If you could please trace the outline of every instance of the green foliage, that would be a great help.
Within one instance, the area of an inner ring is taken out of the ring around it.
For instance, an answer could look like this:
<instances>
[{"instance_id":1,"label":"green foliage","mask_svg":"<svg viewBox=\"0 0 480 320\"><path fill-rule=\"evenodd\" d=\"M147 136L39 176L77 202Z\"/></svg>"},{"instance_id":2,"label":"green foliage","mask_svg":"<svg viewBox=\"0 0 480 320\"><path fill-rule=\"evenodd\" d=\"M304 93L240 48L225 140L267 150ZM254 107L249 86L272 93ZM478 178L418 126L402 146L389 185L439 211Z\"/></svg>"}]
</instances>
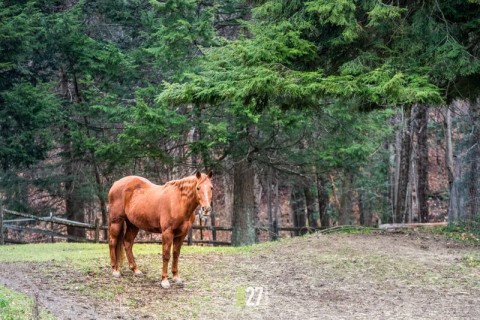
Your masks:
<instances>
[{"instance_id":1,"label":"green foliage","mask_svg":"<svg viewBox=\"0 0 480 320\"><path fill-rule=\"evenodd\" d=\"M0 3L0 137L0 160L3 171L16 167L23 168L45 158L47 152L52 144L49 127L55 120L59 104L53 95L47 91L52 87L42 83L41 79L37 80L34 52L44 49L44 44L39 42L45 30L40 27L42 15L35 7L34 2L30 1L25 4L12 4Z\"/></svg>"},{"instance_id":2,"label":"green foliage","mask_svg":"<svg viewBox=\"0 0 480 320\"><path fill-rule=\"evenodd\" d=\"M163 72L168 73L185 70L195 62L196 58L201 52L201 48L212 45L215 41L215 32L213 27L214 9L214 5L206 5L197 0L169 0L162 2L151 0L150 2L160 15L158 19L155 23L154 33L150 36L149 43L145 51L153 56Z\"/></svg>"},{"instance_id":3,"label":"green foliage","mask_svg":"<svg viewBox=\"0 0 480 320\"><path fill-rule=\"evenodd\" d=\"M307 12L313 12L317 14L320 19L320 23L325 24L329 23L330 24L338 26L344 26L349 24L350 20L354 19L354 14L356 7L355 2L351 0L343 0L334 2L326 0L317 0L315 1L310 1L305 4Z\"/></svg>"},{"instance_id":4,"label":"green foliage","mask_svg":"<svg viewBox=\"0 0 480 320\"><path fill-rule=\"evenodd\" d=\"M321 126L323 126L325 131L329 132L325 140L321 139L317 151L321 160L322 167L339 168L343 167L352 170L359 169L358 165L362 163L368 163L371 158L383 144L385 138L391 134L392 128L384 125L393 115L392 109L387 109L383 111L374 111L370 113L362 113L354 114L355 110L352 105L347 105L342 103L338 103L326 109L325 111L327 118L321 122Z\"/></svg>"},{"instance_id":5,"label":"green foliage","mask_svg":"<svg viewBox=\"0 0 480 320\"><path fill-rule=\"evenodd\" d=\"M379 211L385 203L377 200L386 192L385 154L380 146L391 133L388 121L398 106L421 104L439 104L456 97L478 97L480 63L478 47L480 40L479 1L390 2L378 0L243 1L153 0L111 1L103 0L66 2L29 0L31 1L0 1L0 158L2 165L2 192L19 208L24 200L26 191L33 186L62 198L59 182L74 181L82 186L81 200L92 203L95 192L93 172L97 170L105 181L132 170L139 161L157 161L170 168L190 161L211 167L229 156L238 159L248 157L255 165L275 167L280 173L326 173L336 170L356 173L357 186ZM60 160L36 175L18 174L40 163L53 148L60 149ZM82 174L61 173L64 163L80 165Z\"/></svg>"},{"instance_id":6,"label":"green foliage","mask_svg":"<svg viewBox=\"0 0 480 320\"><path fill-rule=\"evenodd\" d=\"M41 18L40 12L36 9L33 1L29 1L24 4L15 4L7 5L3 0L0 4L0 64L0 90L10 87L12 83L19 80L33 69L32 66L25 63L26 59L32 58L34 51L43 47L43 44L38 42L44 30L38 25Z\"/></svg>"},{"instance_id":7,"label":"green foliage","mask_svg":"<svg viewBox=\"0 0 480 320\"><path fill-rule=\"evenodd\" d=\"M33 86L27 83L21 83L15 85L7 91L0 92L0 99L3 103L0 109L0 158L2 162L2 167L5 171L13 167L19 167L30 166L38 161L46 158L48 150L53 146L53 134L50 126L58 120L58 112L60 108L59 100L52 94L48 93L50 86L46 85L41 85Z\"/></svg>"},{"instance_id":8,"label":"green foliage","mask_svg":"<svg viewBox=\"0 0 480 320\"><path fill-rule=\"evenodd\" d=\"M314 13L320 25L327 26L334 26L339 32L338 36L332 38L329 42L333 46L351 43L358 39L362 31L362 26L356 21L355 16L356 6L355 1L351 0L330 1L326 0L317 0L315 1L310 1L305 3L306 11L308 13Z\"/></svg>"},{"instance_id":9,"label":"green foliage","mask_svg":"<svg viewBox=\"0 0 480 320\"><path fill-rule=\"evenodd\" d=\"M32 299L25 295L8 289L0 284L0 319L5 320L28 320L33 318L32 310L33 303ZM52 315L42 310L41 310L39 319L45 320L50 319L55 319Z\"/></svg>"},{"instance_id":10,"label":"green foliage","mask_svg":"<svg viewBox=\"0 0 480 320\"><path fill-rule=\"evenodd\" d=\"M452 239L471 244L480 245L480 230L478 221L460 220L454 223L450 223L447 227L438 228L437 232L441 232L447 239Z\"/></svg>"},{"instance_id":11,"label":"green foliage","mask_svg":"<svg viewBox=\"0 0 480 320\"><path fill-rule=\"evenodd\" d=\"M477 268L480 267L480 254L476 253L471 253L473 254L469 254L462 258L462 262L469 267L473 268Z\"/></svg>"},{"instance_id":12,"label":"green foliage","mask_svg":"<svg viewBox=\"0 0 480 320\"><path fill-rule=\"evenodd\" d=\"M377 229L369 227L359 226L341 226L337 227L333 227L319 231L319 233L326 234L333 234L331 233L340 234L356 234L369 235L376 231Z\"/></svg>"},{"instance_id":13,"label":"green foliage","mask_svg":"<svg viewBox=\"0 0 480 320\"><path fill-rule=\"evenodd\" d=\"M386 4L381 1L376 1L372 10L368 12L368 16L369 20L366 26L369 27L380 27L386 24L397 22L398 20L407 10L406 8L402 8L394 5Z\"/></svg>"},{"instance_id":14,"label":"green foliage","mask_svg":"<svg viewBox=\"0 0 480 320\"><path fill-rule=\"evenodd\" d=\"M358 193L358 197L362 204L365 216L364 223L368 225L372 225L372 215L376 214L381 221L391 221L391 208L390 199L388 196L391 187L389 182L390 166L390 151L385 146L385 141L376 140L381 137L385 137L390 140L393 135L380 131L376 137L374 130L368 135L373 141L369 141L372 148L367 160L361 166L357 168L354 183L355 189ZM374 149L374 141L377 141L376 149ZM391 127L388 129L384 126L384 130L393 130Z\"/></svg>"},{"instance_id":15,"label":"green foliage","mask_svg":"<svg viewBox=\"0 0 480 320\"><path fill-rule=\"evenodd\" d=\"M320 71L325 62L315 61L319 58L315 52L316 41L305 36L304 27L296 20L286 18L267 24L263 22L246 24L254 37L233 41L222 47L205 51L205 58L197 72L188 76L189 83L182 86L167 86L167 90L159 96L160 100L165 99L172 102L194 101L208 103L231 100L238 101L246 106L252 101L256 104L268 102L277 104L279 99L289 106L318 104L320 99L359 96L360 102L374 103L380 106L432 102L437 103L441 101L439 91L429 80L424 69L399 69L396 64L385 63L367 68L359 75L359 69L343 68L341 76L334 72L330 74ZM325 21L336 26L348 25L346 15L351 16L355 7L352 1L334 2L315 1L306 3L306 12L316 12ZM270 9L279 10L270 3L266 3L257 13L258 18ZM364 58L373 56L362 54Z\"/></svg>"},{"instance_id":16,"label":"green foliage","mask_svg":"<svg viewBox=\"0 0 480 320\"><path fill-rule=\"evenodd\" d=\"M230 152L239 156L259 150L258 161L271 161L262 160L263 151L268 150L290 164L304 165L307 161L324 170L328 168L353 168L366 161L377 148L388 131L382 129L391 112L375 114L354 114L359 109L386 109L400 105L419 103L440 103L442 99L439 88L432 84L425 68L401 68L378 57L375 51L366 51L342 63L335 62L327 53L319 49L321 38L340 47L357 40L360 35L348 33L357 30L356 7L353 1L334 2L322 1L311 1L304 5L299 2L286 3L269 1L254 10L254 20L244 24L253 36L231 41L220 47L214 47L204 51L204 56L195 72L186 73L186 82L164 83L164 88L157 98L158 103L178 105L191 103L205 105L214 110L222 109L231 116L234 135L228 138ZM314 134L314 130L301 130L277 120L282 118L289 124L298 123L318 131L327 128L321 136L321 143L311 140L307 150L295 147L285 150L280 145L295 145L307 131L307 136ZM371 27L379 25L382 18L389 21L397 18L404 10L391 8L387 11L373 6ZM260 131L252 137L243 129L253 125ZM320 39L316 30L322 26L326 26ZM332 27L342 32L327 34L326 30ZM320 127L313 126L308 117L320 122ZM292 120L292 113L298 113L301 120ZM337 65L338 70L332 69L333 64Z\"/></svg>"},{"instance_id":17,"label":"green foliage","mask_svg":"<svg viewBox=\"0 0 480 320\"><path fill-rule=\"evenodd\" d=\"M258 165L273 166L281 172L324 173L334 170L343 170L356 175L363 199L371 201L368 209L380 216L388 210L387 159L381 146L391 133L386 128L393 109L399 106L419 104L440 104L450 97L449 85L478 72L478 59L471 49L472 25L458 15L462 11L456 1L437 4L421 5L417 3L392 4L381 1L347 1L266 1L253 10L253 19L242 25L250 31L247 36L204 50L204 56L196 68L184 74L185 78L180 81L164 83L164 88L157 98L157 103L172 105L192 104L205 106L205 110L222 110L227 118L227 125L231 132L223 149L236 159L248 158ZM376 174L368 174L371 169L380 169ZM293 121L292 113L299 113L298 119ZM371 163L373 159L382 163L377 165ZM448 23L450 18L459 23ZM286 119L285 124L276 119Z\"/></svg>"},{"instance_id":18,"label":"green foliage","mask_svg":"<svg viewBox=\"0 0 480 320\"><path fill-rule=\"evenodd\" d=\"M147 156L152 157L159 157L164 161L168 161L168 155L166 154L163 146L168 144L174 141L180 137L186 129L185 125L186 121L185 116L177 113L177 110L169 108L163 105L151 106L139 97L135 106L132 110L132 117L130 122L125 129L125 130L119 137L121 144L125 146L129 153L133 153L134 156L141 157Z\"/></svg>"}]
</instances>

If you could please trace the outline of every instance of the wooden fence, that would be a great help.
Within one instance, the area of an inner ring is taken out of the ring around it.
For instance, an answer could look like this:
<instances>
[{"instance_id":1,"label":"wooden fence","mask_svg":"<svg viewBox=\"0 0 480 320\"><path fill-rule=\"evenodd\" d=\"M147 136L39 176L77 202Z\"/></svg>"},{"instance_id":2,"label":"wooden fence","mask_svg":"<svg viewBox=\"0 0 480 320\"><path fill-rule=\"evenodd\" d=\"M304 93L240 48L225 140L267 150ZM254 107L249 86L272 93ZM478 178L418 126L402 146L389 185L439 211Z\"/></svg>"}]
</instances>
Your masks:
<instances>
[{"instance_id":1,"label":"wooden fence","mask_svg":"<svg viewBox=\"0 0 480 320\"><path fill-rule=\"evenodd\" d=\"M62 238L77 242L100 242L100 231L109 229L107 228L109 227L100 225L98 217L93 225L91 224L74 221L69 220L53 216L51 213L49 217L40 217L33 215L10 210L0 207L0 244L10 241L4 237L4 230L10 230L21 231L38 234L48 235L53 243L55 238ZM94 239L85 238L72 236L57 232L53 229L55 225L59 225L77 227L86 229L95 230L95 234ZM50 224L50 230L21 226L17 224L23 222L45 222ZM21 217L20 219L4 220L5 214Z\"/></svg>"},{"instance_id":2,"label":"wooden fence","mask_svg":"<svg viewBox=\"0 0 480 320\"><path fill-rule=\"evenodd\" d=\"M76 242L93 242L97 243L101 242L106 243L106 239L100 239L100 232L104 230L108 230L108 226L101 225L97 217L94 224L79 222L56 217L51 214L47 217L40 217L33 215L10 210L4 208L0 205L0 245L7 243L14 243L15 241L4 238L4 230L13 230L46 235L50 237L50 242L54 242L56 237ZM212 226L205 226L193 225L192 230L208 231L212 231L212 240L193 239L192 231L190 231L186 240L186 244L190 245L195 244L224 245L231 245L230 241L222 241L217 239L217 231L232 232L232 227ZM94 230L94 239L77 237L61 233L55 231L55 225L69 226L91 230ZM280 231L288 231L302 234L325 228L291 227L277 227L273 232L277 238ZM42 229L17 225L21 222L45 222L51 229ZM21 217L9 221L4 219L5 214ZM257 230L261 231L272 232L268 227L258 227ZM160 241L143 241L141 240L136 243L157 243Z\"/></svg>"}]
</instances>

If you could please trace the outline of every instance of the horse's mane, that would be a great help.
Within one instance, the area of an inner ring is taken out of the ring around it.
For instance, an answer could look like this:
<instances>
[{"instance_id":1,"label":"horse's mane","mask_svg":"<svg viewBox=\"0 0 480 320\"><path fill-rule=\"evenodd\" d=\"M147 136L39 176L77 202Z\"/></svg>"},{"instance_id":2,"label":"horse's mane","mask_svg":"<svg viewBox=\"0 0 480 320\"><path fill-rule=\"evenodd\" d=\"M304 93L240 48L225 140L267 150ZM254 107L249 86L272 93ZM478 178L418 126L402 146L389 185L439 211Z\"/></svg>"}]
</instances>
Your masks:
<instances>
[{"instance_id":1,"label":"horse's mane","mask_svg":"<svg viewBox=\"0 0 480 320\"><path fill-rule=\"evenodd\" d=\"M171 186L176 188L180 191L182 196L188 197L192 195L192 191L193 191L196 184L197 179L195 175L193 175L181 179L169 181L170 182L165 183L165 187Z\"/></svg>"}]
</instances>

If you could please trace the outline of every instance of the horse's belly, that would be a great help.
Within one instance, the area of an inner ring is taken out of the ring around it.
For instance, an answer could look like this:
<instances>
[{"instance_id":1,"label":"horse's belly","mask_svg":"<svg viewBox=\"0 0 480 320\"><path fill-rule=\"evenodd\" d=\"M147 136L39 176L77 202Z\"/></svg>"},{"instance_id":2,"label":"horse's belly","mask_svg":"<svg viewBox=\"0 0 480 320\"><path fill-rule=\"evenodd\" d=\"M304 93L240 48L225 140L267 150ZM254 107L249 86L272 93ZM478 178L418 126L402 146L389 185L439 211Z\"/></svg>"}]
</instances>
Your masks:
<instances>
[{"instance_id":1,"label":"horse's belly","mask_svg":"<svg viewBox=\"0 0 480 320\"><path fill-rule=\"evenodd\" d=\"M140 229L150 232L157 233L161 233L161 228L159 215L155 212L150 211L152 210L147 210L141 206L135 207L136 206L130 208L126 214L128 221Z\"/></svg>"},{"instance_id":2,"label":"horse's belly","mask_svg":"<svg viewBox=\"0 0 480 320\"><path fill-rule=\"evenodd\" d=\"M161 228L154 228L148 227L150 228L145 227L147 228L139 228L148 232L155 233L161 233Z\"/></svg>"},{"instance_id":3,"label":"horse's belly","mask_svg":"<svg viewBox=\"0 0 480 320\"><path fill-rule=\"evenodd\" d=\"M161 231L160 222L150 218L146 217L138 216L138 215L134 217L128 217L128 214L127 216L130 223L131 223L140 229L143 230L150 232L156 233L160 233Z\"/></svg>"}]
</instances>

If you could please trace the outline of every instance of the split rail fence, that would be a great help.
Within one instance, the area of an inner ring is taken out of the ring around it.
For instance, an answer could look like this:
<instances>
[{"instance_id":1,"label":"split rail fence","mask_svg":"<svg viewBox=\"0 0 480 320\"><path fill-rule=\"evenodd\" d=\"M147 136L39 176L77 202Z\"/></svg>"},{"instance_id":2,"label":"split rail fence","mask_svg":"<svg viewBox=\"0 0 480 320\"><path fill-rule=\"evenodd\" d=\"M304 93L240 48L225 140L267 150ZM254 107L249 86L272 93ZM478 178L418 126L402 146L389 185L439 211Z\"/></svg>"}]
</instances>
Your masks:
<instances>
[{"instance_id":1,"label":"split rail fence","mask_svg":"<svg viewBox=\"0 0 480 320\"><path fill-rule=\"evenodd\" d=\"M35 215L9 210L0 206L0 245L7 243L17 243L19 242L7 238L4 231L9 230L19 231L29 233L45 235L50 238L50 242L54 243L56 238L64 239L75 242L83 242L106 243L107 239L100 239L100 232L107 230L109 226L101 225L99 219L95 219L95 223L91 224L87 223L74 221L61 218L52 215L45 217L40 217ZM217 232L232 232L232 227L192 225L192 230L200 230L201 235L203 231L211 231L212 236L212 240L194 239L191 230L186 240L186 244L190 245L194 244L221 245L231 245L231 242L217 239ZM55 231L55 225L76 227L94 231L94 238L82 237L78 237ZM326 228L292 227L277 227L272 231L266 227L256 228L261 231L272 232L277 238L280 231L287 231L304 234ZM37 228L19 225L19 223L27 223L29 222L45 222L47 227L41 228ZM6 220L4 218L6 214L12 215L20 218ZM149 241L141 240L136 243L157 243L160 241Z\"/></svg>"}]
</instances>

